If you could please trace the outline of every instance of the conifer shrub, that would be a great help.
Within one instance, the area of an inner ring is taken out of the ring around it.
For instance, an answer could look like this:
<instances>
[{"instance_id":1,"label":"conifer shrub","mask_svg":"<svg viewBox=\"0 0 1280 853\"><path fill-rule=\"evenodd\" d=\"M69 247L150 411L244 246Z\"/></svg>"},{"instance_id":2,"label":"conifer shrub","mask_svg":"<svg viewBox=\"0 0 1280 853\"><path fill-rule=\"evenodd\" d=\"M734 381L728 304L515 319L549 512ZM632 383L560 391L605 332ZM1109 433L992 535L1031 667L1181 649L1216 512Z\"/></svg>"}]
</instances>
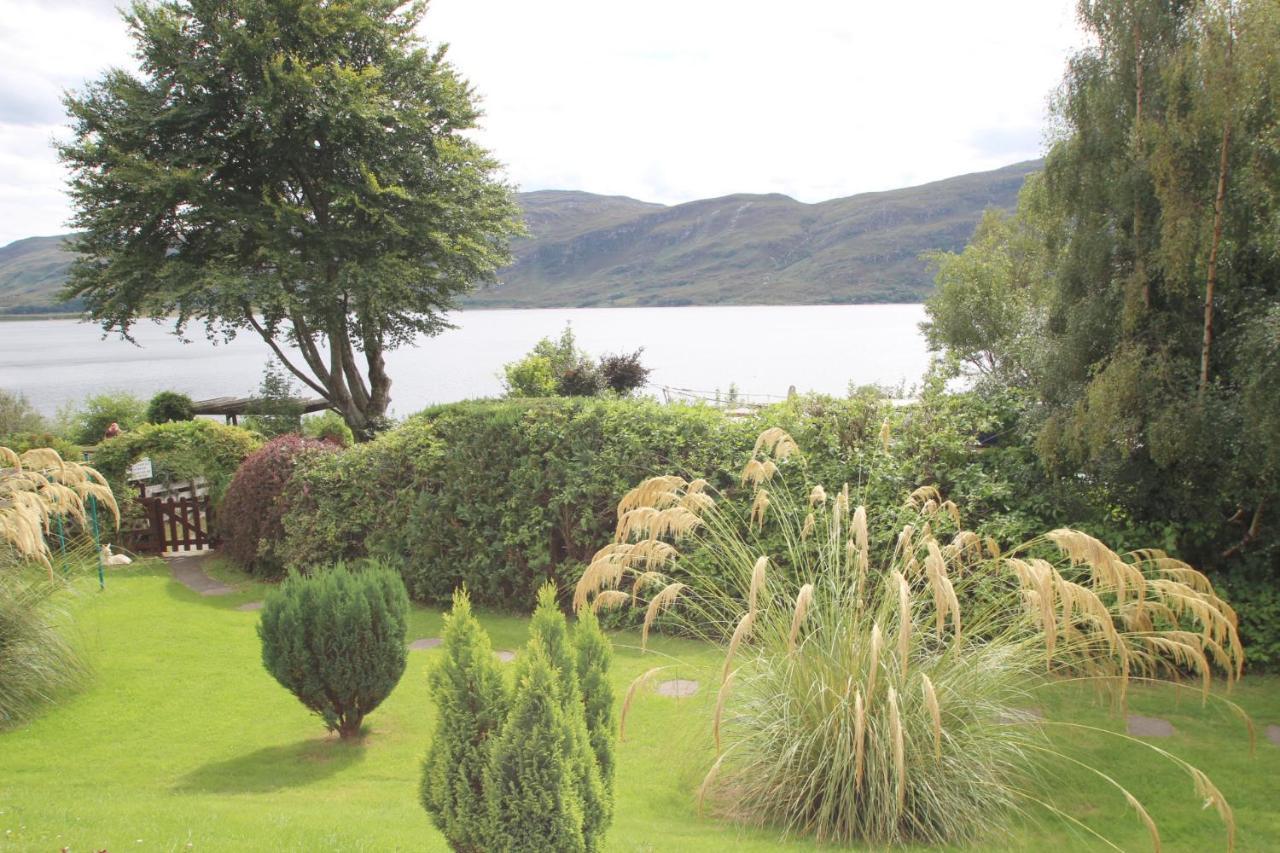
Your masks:
<instances>
[{"instance_id":1,"label":"conifer shrub","mask_svg":"<svg viewBox=\"0 0 1280 853\"><path fill-rule=\"evenodd\" d=\"M364 717L378 707L397 685L405 669L408 596L397 572L372 561L354 572L341 563L307 576L291 575L266 597L258 630L262 643L263 664L267 671L344 740L357 737Z\"/></svg>"},{"instance_id":2,"label":"conifer shrub","mask_svg":"<svg viewBox=\"0 0 1280 853\"><path fill-rule=\"evenodd\" d=\"M489 818L489 843L486 849L508 851L554 850L560 853L575 853L588 850L585 839L583 807L579 791L571 722L566 719L561 674L554 669L541 643L534 637L519 660L515 693L510 713L494 745L484 781Z\"/></svg>"},{"instance_id":3,"label":"conifer shrub","mask_svg":"<svg viewBox=\"0 0 1280 853\"><path fill-rule=\"evenodd\" d=\"M506 718L508 701L504 680L487 635L473 614L464 588L454 593L452 610L445 618L441 661L429 674L429 686L437 708L436 730L425 761L420 794L422 804L453 849L462 853L487 850L488 807L484 791L484 776L489 764L490 749Z\"/></svg>"},{"instance_id":4,"label":"conifer shrub","mask_svg":"<svg viewBox=\"0 0 1280 853\"><path fill-rule=\"evenodd\" d=\"M238 468L224 496L217 520L225 553L248 571L258 577L275 578L284 575L282 545L284 539L283 518L285 505L281 498L300 459L308 454L332 454L338 449L332 444L291 434L275 438L247 457Z\"/></svg>"},{"instance_id":5,"label":"conifer shrub","mask_svg":"<svg viewBox=\"0 0 1280 853\"><path fill-rule=\"evenodd\" d=\"M605 793L612 814L612 795L615 772L614 745L617 720L614 711L614 695L609 676L612 654L611 647L601 628L594 611L585 608L579 615L573 634L573 642L578 679L582 694L587 729Z\"/></svg>"},{"instance_id":6,"label":"conifer shrub","mask_svg":"<svg viewBox=\"0 0 1280 853\"><path fill-rule=\"evenodd\" d=\"M538 592L538 603L530 623L530 632L534 641L540 646L560 681L560 695L567 738L566 746L570 772L582 805L582 829L586 850L598 850L612 817L612 800L602 781L602 776L587 725L586 711L578 678L578 662L565 617L558 604L555 587L546 583Z\"/></svg>"},{"instance_id":7,"label":"conifer shrub","mask_svg":"<svg viewBox=\"0 0 1280 853\"><path fill-rule=\"evenodd\" d=\"M466 592L454 593L454 607L446 622L443 657L429 676L432 694L438 708L437 729L423 768L421 803L455 850L599 850L612 816L614 719L608 673L611 656L609 644L595 619L586 613L572 633L556 603L554 587L548 584L540 591L526 650L517 658L514 694L507 696L486 635L472 615Z\"/></svg>"}]
</instances>

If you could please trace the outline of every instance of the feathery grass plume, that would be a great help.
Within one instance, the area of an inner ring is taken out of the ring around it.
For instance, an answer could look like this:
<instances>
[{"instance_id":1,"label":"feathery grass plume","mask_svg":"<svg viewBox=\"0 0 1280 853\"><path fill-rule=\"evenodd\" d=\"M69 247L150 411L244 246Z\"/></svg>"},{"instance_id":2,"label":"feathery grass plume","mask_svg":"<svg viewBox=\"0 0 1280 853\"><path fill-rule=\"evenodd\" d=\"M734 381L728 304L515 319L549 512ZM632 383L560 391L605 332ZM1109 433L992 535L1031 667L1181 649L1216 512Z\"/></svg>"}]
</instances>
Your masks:
<instances>
[{"instance_id":1,"label":"feathery grass plume","mask_svg":"<svg viewBox=\"0 0 1280 853\"><path fill-rule=\"evenodd\" d=\"M763 592L765 586L768 563L768 557L762 555L754 563L751 576L748 599L748 612L753 613L757 610L761 593Z\"/></svg>"},{"instance_id":2,"label":"feathery grass plume","mask_svg":"<svg viewBox=\"0 0 1280 853\"><path fill-rule=\"evenodd\" d=\"M921 679L924 704L932 719L935 748L935 757L940 759L942 755L942 734L941 711L933 683L927 674L922 674Z\"/></svg>"},{"instance_id":3,"label":"feathery grass plume","mask_svg":"<svg viewBox=\"0 0 1280 853\"><path fill-rule=\"evenodd\" d=\"M808 501L811 508L826 504L827 496L825 490L822 485L816 485L810 492Z\"/></svg>"},{"instance_id":4,"label":"feathery grass plume","mask_svg":"<svg viewBox=\"0 0 1280 853\"><path fill-rule=\"evenodd\" d=\"M770 501L767 491L763 489L759 489L756 493L751 508L751 518L752 524L757 526L760 530L764 528L766 511L769 505Z\"/></svg>"},{"instance_id":5,"label":"feathery grass plume","mask_svg":"<svg viewBox=\"0 0 1280 853\"><path fill-rule=\"evenodd\" d=\"M603 590L596 595L590 607L577 612L597 612L601 609L613 609L626 604L633 598L625 592L617 590Z\"/></svg>"},{"instance_id":6,"label":"feathery grass plume","mask_svg":"<svg viewBox=\"0 0 1280 853\"><path fill-rule=\"evenodd\" d=\"M1123 700L1130 679L1199 679L1201 688L1221 671L1229 683L1239 676L1242 659L1235 615L1200 574L1154 551L1119 555L1077 531L1055 531L1007 548L959 528L960 510L934 487L917 488L905 501L919 516L883 552L872 554L872 542L892 542L890 530L871 530L868 510L856 508L844 533L832 522L822 536L802 536L814 485L788 482L806 473L802 457L779 469L768 489L769 513L720 501L699 513L700 523L679 547L695 558L676 555L663 565L668 584L637 593L647 615L643 639L659 610L682 631L725 648L716 710L709 721L722 751L698 791L723 817L815 836L821 842L874 844L966 844L988 837L1021 808L1054 805L1033 797L1030 779L1047 768L1040 726L1001 723L1060 678L1092 682ZM1233 817L1220 793L1178 758L1159 753L1190 776L1233 834ZM775 455L785 433L776 429L762 436L755 450ZM655 670L633 683L624 707ZM761 554L761 542L773 542L776 552ZM940 545L934 532L946 530L949 544Z\"/></svg>"},{"instance_id":7,"label":"feathery grass plume","mask_svg":"<svg viewBox=\"0 0 1280 853\"><path fill-rule=\"evenodd\" d=\"M686 585L680 582L673 582L664 587L659 593L652 598L646 609L642 627L642 650L647 649L647 640L654 621L665 609L669 608Z\"/></svg>"},{"instance_id":8,"label":"feathery grass plume","mask_svg":"<svg viewBox=\"0 0 1280 853\"><path fill-rule=\"evenodd\" d=\"M743 613L731 637L725 657L721 679L722 683L728 679L734 655L741 643L749 638L754 624L756 610L749 610Z\"/></svg>"},{"instance_id":9,"label":"feathery grass plume","mask_svg":"<svg viewBox=\"0 0 1280 853\"><path fill-rule=\"evenodd\" d=\"M815 514L811 512L806 516L801 533L801 538L806 539L812 534L815 527Z\"/></svg>"},{"instance_id":10,"label":"feathery grass plume","mask_svg":"<svg viewBox=\"0 0 1280 853\"><path fill-rule=\"evenodd\" d=\"M628 687L619 716L619 742L625 741L625 728L626 720L632 704L639 690L649 685L657 674L667 668L667 666L660 666L649 669L632 681Z\"/></svg>"},{"instance_id":11,"label":"feathery grass plume","mask_svg":"<svg viewBox=\"0 0 1280 853\"><path fill-rule=\"evenodd\" d=\"M890 451L891 429L891 425L890 421L887 417L882 423L879 434L879 438L883 451L887 453Z\"/></svg>"},{"instance_id":12,"label":"feathery grass plume","mask_svg":"<svg viewBox=\"0 0 1280 853\"><path fill-rule=\"evenodd\" d=\"M906 789L906 773L905 744L902 720L895 688L891 686L888 689L888 698L890 734L892 741L892 750L898 806L899 810L905 805Z\"/></svg>"},{"instance_id":13,"label":"feathery grass plume","mask_svg":"<svg viewBox=\"0 0 1280 853\"><path fill-rule=\"evenodd\" d=\"M771 480L778 471L777 465L771 460L761 460L753 458L745 464L740 481L742 485L750 485L757 488L762 484Z\"/></svg>"},{"instance_id":14,"label":"feathery grass plume","mask_svg":"<svg viewBox=\"0 0 1280 853\"><path fill-rule=\"evenodd\" d=\"M20 454L0 446L0 548L8 546L20 560L36 562L45 567L50 581L55 580L47 541L54 519L60 516L72 520L82 527L87 523L87 506L90 499L106 509L118 529L120 521L119 511L114 497L104 478L94 468L72 461L63 460L56 451L48 448L34 448Z\"/></svg>"},{"instance_id":15,"label":"feathery grass plume","mask_svg":"<svg viewBox=\"0 0 1280 853\"><path fill-rule=\"evenodd\" d=\"M812 584L804 584L797 595L791 625L789 637L789 649L794 653L799 634L809 607L813 600L814 588Z\"/></svg>"}]
</instances>

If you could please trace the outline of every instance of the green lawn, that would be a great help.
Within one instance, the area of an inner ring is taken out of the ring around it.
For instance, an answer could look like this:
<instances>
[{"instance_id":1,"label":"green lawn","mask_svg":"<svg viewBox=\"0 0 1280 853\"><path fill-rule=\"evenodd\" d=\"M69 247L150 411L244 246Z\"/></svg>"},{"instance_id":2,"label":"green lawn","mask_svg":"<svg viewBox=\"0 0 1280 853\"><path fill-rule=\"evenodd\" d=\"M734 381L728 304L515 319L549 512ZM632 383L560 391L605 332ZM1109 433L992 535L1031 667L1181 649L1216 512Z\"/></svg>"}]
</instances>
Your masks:
<instances>
[{"instance_id":1,"label":"green lawn","mask_svg":"<svg viewBox=\"0 0 1280 853\"><path fill-rule=\"evenodd\" d=\"M164 565L152 561L113 572L104 594L86 580L72 601L82 642L97 672L91 686L20 730L0 734L0 850L346 850L447 849L417 802L418 769L432 730L433 709L426 692L425 671L439 651L415 651L398 690L368 719L369 735L359 746L339 743L261 668L255 614L235 607L262 597L262 588L221 569L223 579L238 580L243 589L233 596L202 598L171 580ZM695 645L659 639L643 658L632 635L615 637L615 667L619 698L632 678L653 665L677 663L664 677L696 677L705 683L702 693L681 701L648 694L635 704L619 754L617 816L608 840L612 850L764 850L812 847L804 840L783 841L773 831L740 829L697 816L691 796L712 756L707 722L718 658ZM1280 722L1280 679L1247 679L1234 696L1260 724L1257 751L1251 758L1245 729L1213 706L1203 709L1192 690L1136 690L1133 711L1170 719L1179 733L1155 742L1208 771L1236 808L1239 850L1280 849L1280 749L1264 738L1265 724ZM1056 748L1108 770L1143 799L1161 827L1166 851L1225 849L1225 834L1213 813L1201 809L1188 778L1145 748L1120 738L1049 725ZM1121 796L1082 771L1054 769L1036 796L1046 796L1126 849L1149 849L1144 830ZM1044 811L1032 811L982 849L1105 849ZM1123 725L1083 689L1061 686L1044 704L1049 718L1121 730ZM484 616L496 648L518 649L525 641L524 619ZM413 614L411 637L439 636L440 613L420 608Z\"/></svg>"}]
</instances>

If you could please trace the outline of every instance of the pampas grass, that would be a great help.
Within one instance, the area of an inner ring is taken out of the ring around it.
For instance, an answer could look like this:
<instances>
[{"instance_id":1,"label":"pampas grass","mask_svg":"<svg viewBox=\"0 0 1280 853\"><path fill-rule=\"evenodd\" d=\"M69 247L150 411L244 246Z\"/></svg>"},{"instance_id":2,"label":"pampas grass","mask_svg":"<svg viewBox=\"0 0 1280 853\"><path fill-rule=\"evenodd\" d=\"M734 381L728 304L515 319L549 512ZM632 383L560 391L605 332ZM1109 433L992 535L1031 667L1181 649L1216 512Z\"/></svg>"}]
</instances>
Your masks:
<instances>
[{"instance_id":1,"label":"pampas grass","mask_svg":"<svg viewBox=\"0 0 1280 853\"><path fill-rule=\"evenodd\" d=\"M1241 675L1243 659L1234 613L1202 574L1156 550L1118 554L1084 532L1059 529L1010 548L962 529L960 508L931 485L916 489L893 514L910 513L910 522L880 538L895 544L883 554L871 553L871 512L852 502L846 485L830 502L831 486L787 482L803 478L803 458L791 437L776 427L761 434L741 482L749 500L724 502L702 481L657 477L634 489L619 508L619 544L644 534L699 556L687 563L676 550L661 555L662 566L638 565L629 552L607 551L583 574L574 603L621 602L620 592L645 608L642 643L660 612L685 632L723 646L725 654L711 727L718 755L699 789L698 800L726 818L813 836L824 842L963 844L988 836L1021 807L1055 807L1028 794L1034 774L1058 760L1039 725L1016 721L1038 692L1065 678L1093 681L1122 708L1131 679L1198 679L1205 698L1215 677L1231 682ZM1152 752L1186 774L1235 837L1231 808L1207 776L1155 746ZM658 516L676 506L695 514L698 523L663 524ZM1119 789L1156 838L1154 822L1130 791ZM624 710L657 670L649 670L627 693ZM662 582L636 578L660 570Z\"/></svg>"}]
</instances>

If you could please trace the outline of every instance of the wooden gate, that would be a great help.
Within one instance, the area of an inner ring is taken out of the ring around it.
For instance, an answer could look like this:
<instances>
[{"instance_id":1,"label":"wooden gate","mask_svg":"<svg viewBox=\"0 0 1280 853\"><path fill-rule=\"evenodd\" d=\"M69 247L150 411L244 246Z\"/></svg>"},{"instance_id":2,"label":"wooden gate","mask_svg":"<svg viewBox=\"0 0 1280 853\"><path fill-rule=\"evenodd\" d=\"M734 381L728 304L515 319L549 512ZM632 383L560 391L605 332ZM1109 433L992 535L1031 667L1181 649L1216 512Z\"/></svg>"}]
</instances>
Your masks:
<instances>
[{"instance_id":1,"label":"wooden gate","mask_svg":"<svg viewBox=\"0 0 1280 853\"><path fill-rule=\"evenodd\" d=\"M185 551L202 550L216 544L216 538L212 533L212 509L206 483L201 479L178 486L173 485L157 486L140 486L140 502L144 508L145 526L131 531L132 549L137 552L158 554L168 551Z\"/></svg>"}]
</instances>

